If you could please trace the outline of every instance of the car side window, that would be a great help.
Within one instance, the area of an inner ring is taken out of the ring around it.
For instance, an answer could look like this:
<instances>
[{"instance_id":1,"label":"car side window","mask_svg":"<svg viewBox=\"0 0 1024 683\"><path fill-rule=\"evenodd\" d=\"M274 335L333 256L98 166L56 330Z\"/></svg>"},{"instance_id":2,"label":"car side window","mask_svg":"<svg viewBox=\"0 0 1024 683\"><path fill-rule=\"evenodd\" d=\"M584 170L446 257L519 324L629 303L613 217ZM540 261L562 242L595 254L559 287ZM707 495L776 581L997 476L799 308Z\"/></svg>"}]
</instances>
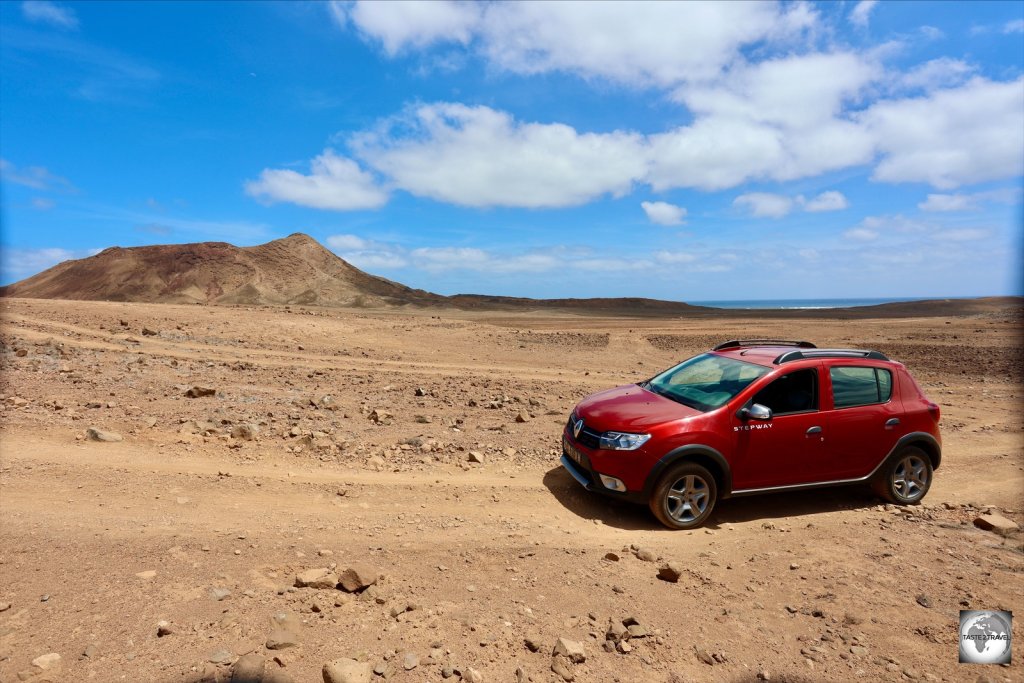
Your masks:
<instances>
[{"instance_id":1,"label":"car side window","mask_svg":"<svg viewBox=\"0 0 1024 683\"><path fill-rule=\"evenodd\" d=\"M882 368L856 367L843 366L830 368L830 376L832 384L834 408L842 408L887 402L892 396L892 376L890 371Z\"/></svg>"},{"instance_id":2,"label":"car side window","mask_svg":"<svg viewBox=\"0 0 1024 683\"><path fill-rule=\"evenodd\" d=\"M817 370L812 368L795 371L773 381L754 396L753 403L761 404L771 409L774 416L818 410L818 393Z\"/></svg>"}]
</instances>

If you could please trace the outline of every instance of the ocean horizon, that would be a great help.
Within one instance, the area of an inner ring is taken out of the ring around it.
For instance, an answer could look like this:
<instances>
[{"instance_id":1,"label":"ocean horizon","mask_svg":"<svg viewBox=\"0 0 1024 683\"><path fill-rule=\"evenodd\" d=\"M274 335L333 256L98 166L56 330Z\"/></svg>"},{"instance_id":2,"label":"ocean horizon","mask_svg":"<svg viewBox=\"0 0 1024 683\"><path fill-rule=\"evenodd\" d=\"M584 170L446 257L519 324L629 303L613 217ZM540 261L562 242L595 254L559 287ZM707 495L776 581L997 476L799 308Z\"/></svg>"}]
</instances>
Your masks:
<instances>
[{"instance_id":1,"label":"ocean horizon","mask_svg":"<svg viewBox=\"0 0 1024 683\"><path fill-rule=\"evenodd\" d=\"M841 308L878 305L880 304L952 299L963 300L978 298L974 296L930 296L928 297L887 297L779 299L720 300L688 301L691 305L730 309L818 309Z\"/></svg>"}]
</instances>

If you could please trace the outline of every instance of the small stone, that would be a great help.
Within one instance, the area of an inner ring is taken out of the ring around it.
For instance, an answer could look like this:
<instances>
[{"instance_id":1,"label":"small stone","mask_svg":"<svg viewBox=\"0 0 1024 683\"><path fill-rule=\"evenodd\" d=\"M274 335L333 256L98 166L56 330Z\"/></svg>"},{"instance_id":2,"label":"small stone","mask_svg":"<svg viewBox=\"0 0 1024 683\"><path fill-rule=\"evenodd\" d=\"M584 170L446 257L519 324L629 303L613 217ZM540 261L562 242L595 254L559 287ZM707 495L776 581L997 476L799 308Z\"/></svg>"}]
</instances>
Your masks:
<instances>
[{"instance_id":1,"label":"small stone","mask_svg":"<svg viewBox=\"0 0 1024 683\"><path fill-rule=\"evenodd\" d=\"M136 573L135 576L141 579L146 580L150 580L156 577L158 571L154 570L149 570Z\"/></svg>"},{"instance_id":2,"label":"small stone","mask_svg":"<svg viewBox=\"0 0 1024 683\"><path fill-rule=\"evenodd\" d=\"M343 571L338 577L338 581L344 591L351 592L357 592L363 590L377 582L378 572L375 568L369 565L361 563L356 563Z\"/></svg>"},{"instance_id":3,"label":"small stone","mask_svg":"<svg viewBox=\"0 0 1024 683\"><path fill-rule=\"evenodd\" d=\"M682 575L683 571L683 567L679 564L674 562L667 562L659 569L658 578L666 582L677 583Z\"/></svg>"},{"instance_id":4,"label":"small stone","mask_svg":"<svg viewBox=\"0 0 1024 683\"><path fill-rule=\"evenodd\" d=\"M196 385L189 388L184 395L190 398L195 398L213 396L216 394L216 389Z\"/></svg>"},{"instance_id":5,"label":"small stone","mask_svg":"<svg viewBox=\"0 0 1024 683\"><path fill-rule=\"evenodd\" d=\"M462 674L462 680L468 683L483 683L483 677L481 673L472 667L468 667Z\"/></svg>"},{"instance_id":6,"label":"small stone","mask_svg":"<svg viewBox=\"0 0 1024 683\"><path fill-rule=\"evenodd\" d=\"M0 603L0 613L7 611L12 608L12 604L9 602L2 602L4 603Z\"/></svg>"},{"instance_id":7,"label":"small stone","mask_svg":"<svg viewBox=\"0 0 1024 683\"><path fill-rule=\"evenodd\" d=\"M144 336L158 336L158 331L153 330L147 327L143 327L140 333Z\"/></svg>"},{"instance_id":8,"label":"small stone","mask_svg":"<svg viewBox=\"0 0 1024 683\"><path fill-rule=\"evenodd\" d=\"M531 652L539 652L543 647L543 642L541 636L536 633L528 633L524 639L524 643Z\"/></svg>"},{"instance_id":9,"label":"small stone","mask_svg":"<svg viewBox=\"0 0 1024 683\"><path fill-rule=\"evenodd\" d=\"M792 570L795 570L800 568L800 565L797 563L791 563L789 567L791 571Z\"/></svg>"},{"instance_id":10,"label":"small stone","mask_svg":"<svg viewBox=\"0 0 1024 683\"><path fill-rule=\"evenodd\" d=\"M297 635L291 631L283 628L277 628L268 637L265 645L268 650L280 650L298 646L299 644Z\"/></svg>"},{"instance_id":11,"label":"small stone","mask_svg":"<svg viewBox=\"0 0 1024 683\"><path fill-rule=\"evenodd\" d=\"M209 656L207 661L214 664L226 664L230 662L234 659L234 655L229 651L225 649L221 649L214 652Z\"/></svg>"},{"instance_id":12,"label":"small stone","mask_svg":"<svg viewBox=\"0 0 1024 683\"><path fill-rule=\"evenodd\" d=\"M173 629L170 623L165 620L160 620L157 625L157 637L164 637L173 634Z\"/></svg>"},{"instance_id":13,"label":"small stone","mask_svg":"<svg viewBox=\"0 0 1024 683\"><path fill-rule=\"evenodd\" d=\"M518 423L524 423L528 422L531 418L530 418L529 414L524 411L519 412L514 420Z\"/></svg>"},{"instance_id":14,"label":"small stone","mask_svg":"<svg viewBox=\"0 0 1024 683\"><path fill-rule=\"evenodd\" d=\"M622 640L617 643L616 648L620 653L627 654L633 650L632 644L631 646L628 641Z\"/></svg>"},{"instance_id":15,"label":"small stone","mask_svg":"<svg viewBox=\"0 0 1024 683\"><path fill-rule=\"evenodd\" d=\"M617 562L620 560L620 556L613 552L609 552L604 555L604 559L611 562Z\"/></svg>"},{"instance_id":16,"label":"small stone","mask_svg":"<svg viewBox=\"0 0 1024 683\"><path fill-rule=\"evenodd\" d=\"M261 656L256 654L248 654L239 658L233 668L231 683L261 683L265 680L264 677L265 659Z\"/></svg>"},{"instance_id":17,"label":"small stone","mask_svg":"<svg viewBox=\"0 0 1024 683\"><path fill-rule=\"evenodd\" d=\"M467 456L467 461L471 463L476 463L483 464L485 460L484 454L477 451L470 451Z\"/></svg>"},{"instance_id":18,"label":"small stone","mask_svg":"<svg viewBox=\"0 0 1024 683\"><path fill-rule=\"evenodd\" d=\"M867 656L868 652L868 648L863 646L858 645L854 645L850 647L850 653L862 657Z\"/></svg>"},{"instance_id":19,"label":"small stone","mask_svg":"<svg viewBox=\"0 0 1024 683\"><path fill-rule=\"evenodd\" d=\"M573 663L583 663L586 659L585 651L581 643L560 636L554 647L553 654L557 656L563 656Z\"/></svg>"},{"instance_id":20,"label":"small stone","mask_svg":"<svg viewBox=\"0 0 1024 683\"><path fill-rule=\"evenodd\" d=\"M340 658L323 664L322 675L324 683L370 683L373 674L369 664L346 658Z\"/></svg>"},{"instance_id":21,"label":"small stone","mask_svg":"<svg viewBox=\"0 0 1024 683\"><path fill-rule=\"evenodd\" d=\"M32 665L37 668L43 671L50 670L60 666L61 662L61 655L57 653L47 653L49 654L42 655L32 660Z\"/></svg>"},{"instance_id":22,"label":"small stone","mask_svg":"<svg viewBox=\"0 0 1024 683\"><path fill-rule=\"evenodd\" d=\"M428 395L428 394L427 390L422 387L417 387L414 392L414 395L418 397L424 397Z\"/></svg>"},{"instance_id":23,"label":"small stone","mask_svg":"<svg viewBox=\"0 0 1024 683\"><path fill-rule=\"evenodd\" d=\"M407 652L403 658L402 666L407 672L415 668L419 665L420 658L416 653L412 652Z\"/></svg>"},{"instance_id":24,"label":"small stone","mask_svg":"<svg viewBox=\"0 0 1024 683\"><path fill-rule=\"evenodd\" d=\"M123 437L119 434L115 432L101 430L95 427L91 427L86 430L86 438L91 441L104 442L119 442L123 441Z\"/></svg>"},{"instance_id":25,"label":"small stone","mask_svg":"<svg viewBox=\"0 0 1024 683\"><path fill-rule=\"evenodd\" d=\"M259 426L252 424L239 424L232 428L230 436L233 438L238 440L251 441L255 440L259 432Z\"/></svg>"},{"instance_id":26,"label":"small stone","mask_svg":"<svg viewBox=\"0 0 1024 683\"><path fill-rule=\"evenodd\" d=\"M638 624L630 624L627 629L629 634L631 638L643 638L648 636L648 632L646 628L642 625Z\"/></svg>"},{"instance_id":27,"label":"small stone","mask_svg":"<svg viewBox=\"0 0 1024 683\"><path fill-rule=\"evenodd\" d=\"M1018 524L996 513L992 512L978 516L974 521L974 525L984 530L988 530L1001 535L1008 535L1019 528Z\"/></svg>"},{"instance_id":28,"label":"small stone","mask_svg":"<svg viewBox=\"0 0 1024 683\"><path fill-rule=\"evenodd\" d=\"M923 607L928 608L932 608L932 602L929 596L924 594L920 594L916 596L916 602Z\"/></svg>"},{"instance_id":29,"label":"small stone","mask_svg":"<svg viewBox=\"0 0 1024 683\"><path fill-rule=\"evenodd\" d=\"M573 681L575 677L574 668L568 660L560 656L552 657L551 670L565 681Z\"/></svg>"},{"instance_id":30,"label":"small stone","mask_svg":"<svg viewBox=\"0 0 1024 683\"><path fill-rule=\"evenodd\" d=\"M442 678L451 678L455 673L455 669L450 665L445 665L441 671Z\"/></svg>"},{"instance_id":31,"label":"small stone","mask_svg":"<svg viewBox=\"0 0 1024 683\"><path fill-rule=\"evenodd\" d=\"M229 589L221 587L215 587L210 590L210 594L212 598L218 601L222 601L231 595L231 591Z\"/></svg>"},{"instance_id":32,"label":"small stone","mask_svg":"<svg viewBox=\"0 0 1024 683\"><path fill-rule=\"evenodd\" d=\"M337 576L325 568L318 568L304 571L296 575L294 582L295 586L301 588L328 589L335 588L338 582Z\"/></svg>"},{"instance_id":33,"label":"small stone","mask_svg":"<svg viewBox=\"0 0 1024 683\"><path fill-rule=\"evenodd\" d=\"M650 562L655 562L657 559L657 554L650 549L641 547L637 549L635 554L637 558L643 561Z\"/></svg>"},{"instance_id":34,"label":"small stone","mask_svg":"<svg viewBox=\"0 0 1024 683\"><path fill-rule=\"evenodd\" d=\"M714 666L715 661L711 654L704 649L700 647L695 647L695 654L698 660L710 666Z\"/></svg>"}]
</instances>

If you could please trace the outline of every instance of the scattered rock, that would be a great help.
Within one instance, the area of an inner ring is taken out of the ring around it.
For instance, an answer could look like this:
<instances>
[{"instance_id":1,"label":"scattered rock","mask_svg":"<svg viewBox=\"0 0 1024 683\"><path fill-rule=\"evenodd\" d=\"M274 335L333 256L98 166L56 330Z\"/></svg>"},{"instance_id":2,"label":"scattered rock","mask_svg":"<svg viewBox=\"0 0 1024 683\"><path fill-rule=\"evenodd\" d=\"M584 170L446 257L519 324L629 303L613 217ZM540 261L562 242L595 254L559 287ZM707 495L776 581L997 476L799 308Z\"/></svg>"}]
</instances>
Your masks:
<instances>
[{"instance_id":1,"label":"scattered rock","mask_svg":"<svg viewBox=\"0 0 1024 683\"><path fill-rule=\"evenodd\" d=\"M531 418L530 418L529 414L524 411L522 411L517 414L515 421L518 423L524 423L528 422Z\"/></svg>"},{"instance_id":2,"label":"scattered rock","mask_svg":"<svg viewBox=\"0 0 1024 683\"><path fill-rule=\"evenodd\" d=\"M268 650L280 650L298 646L299 645L298 636L290 630L282 628L277 628L268 637L265 645Z\"/></svg>"},{"instance_id":3,"label":"scattered rock","mask_svg":"<svg viewBox=\"0 0 1024 683\"><path fill-rule=\"evenodd\" d=\"M262 683L265 665L265 658L256 654L248 654L239 658L233 668L231 683Z\"/></svg>"},{"instance_id":4,"label":"scattered rock","mask_svg":"<svg viewBox=\"0 0 1024 683\"><path fill-rule=\"evenodd\" d=\"M184 395L189 398L195 398L213 396L216 394L216 389L212 388L195 385L186 390Z\"/></svg>"},{"instance_id":5,"label":"scattered rock","mask_svg":"<svg viewBox=\"0 0 1024 683\"><path fill-rule=\"evenodd\" d=\"M259 426L252 424L240 424L233 427L230 434L232 438L241 440L250 441L254 441L259 433Z\"/></svg>"},{"instance_id":6,"label":"scattered rock","mask_svg":"<svg viewBox=\"0 0 1024 683\"><path fill-rule=\"evenodd\" d=\"M173 634L173 627L169 622L165 620L160 620L157 625L157 637L164 637Z\"/></svg>"},{"instance_id":7,"label":"scattered rock","mask_svg":"<svg viewBox=\"0 0 1024 683\"><path fill-rule=\"evenodd\" d=\"M476 463L483 464L485 460L485 457L483 453L476 451L470 451L467 456L467 461L471 463Z\"/></svg>"},{"instance_id":8,"label":"scattered rock","mask_svg":"<svg viewBox=\"0 0 1024 683\"><path fill-rule=\"evenodd\" d=\"M556 656L562 656L574 663L583 663L586 659L585 651L582 644L578 642L561 637L556 642L553 653Z\"/></svg>"},{"instance_id":9,"label":"scattered rock","mask_svg":"<svg viewBox=\"0 0 1024 683\"><path fill-rule=\"evenodd\" d=\"M524 639L524 643L531 652L539 652L543 647L543 642L541 636L536 633L528 633Z\"/></svg>"},{"instance_id":10,"label":"scattered rock","mask_svg":"<svg viewBox=\"0 0 1024 683\"><path fill-rule=\"evenodd\" d=\"M683 571L683 567L679 564L675 562L668 562L663 564L659 570L658 577L661 580L673 583L677 583L682 575Z\"/></svg>"},{"instance_id":11,"label":"scattered rock","mask_svg":"<svg viewBox=\"0 0 1024 683\"><path fill-rule=\"evenodd\" d=\"M156 336L160 333L147 327L143 327L140 333L144 336Z\"/></svg>"},{"instance_id":12,"label":"scattered rock","mask_svg":"<svg viewBox=\"0 0 1024 683\"><path fill-rule=\"evenodd\" d=\"M709 652L707 652L704 648L694 646L695 654L698 660L712 667L715 663L715 660Z\"/></svg>"},{"instance_id":13,"label":"scattered rock","mask_svg":"<svg viewBox=\"0 0 1024 683\"><path fill-rule=\"evenodd\" d=\"M1013 521L993 512L979 515L974 521L974 525L984 530L989 530L1001 535L1008 535L1019 528L1019 525Z\"/></svg>"},{"instance_id":14,"label":"scattered rock","mask_svg":"<svg viewBox=\"0 0 1024 683\"><path fill-rule=\"evenodd\" d=\"M115 432L101 430L94 427L87 428L86 435L87 439L91 441L104 442L119 442L123 441L123 437L119 434Z\"/></svg>"},{"instance_id":15,"label":"scattered rock","mask_svg":"<svg viewBox=\"0 0 1024 683\"><path fill-rule=\"evenodd\" d=\"M428 394L427 390L421 387L417 387L414 392L415 396L419 397L423 397L428 396Z\"/></svg>"},{"instance_id":16,"label":"scattered rock","mask_svg":"<svg viewBox=\"0 0 1024 683\"><path fill-rule=\"evenodd\" d=\"M218 601L222 601L231 595L231 591L229 589L221 587L215 587L210 590L210 594L212 598Z\"/></svg>"},{"instance_id":17,"label":"scattered rock","mask_svg":"<svg viewBox=\"0 0 1024 683\"><path fill-rule=\"evenodd\" d=\"M566 681L573 681L575 677L574 667L571 665L573 664L563 657L559 656L552 657L551 670L552 671Z\"/></svg>"},{"instance_id":18,"label":"scattered rock","mask_svg":"<svg viewBox=\"0 0 1024 683\"><path fill-rule=\"evenodd\" d=\"M467 683L483 683L483 677L481 673L471 667L467 667L466 671L462 672L461 679Z\"/></svg>"},{"instance_id":19,"label":"scattered rock","mask_svg":"<svg viewBox=\"0 0 1024 683\"><path fill-rule=\"evenodd\" d=\"M294 582L295 586L301 588L328 589L335 588L338 582L338 577L328 569L324 568L317 568L304 571L296 575Z\"/></svg>"},{"instance_id":20,"label":"scattered rock","mask_svg":"<svg viewBox=\"0 0 1024 683\"><path fill-rule=\"evenodd\" d=\"M641 547L636 550L635 555L638 559L648 562L655 562L657 559L657 554L649 548L645 548Z\"/></svg>"},{"instance_id":21,"label":"scattered rock","mask_svg":"<svg viewBox=\"0 0 1024 683\"><path fill-rule=\"evenodd\" d=\"M11 609L12 605L10 602L2 602L4 603L0 603L0 613L4 612L10 609Z\"/></svg>"},{"instance_id":22,"label":"scattered rock","mask_svg":"<svg viewBox=\"0 0 1024 683\"><path fill-rule=\"evenodd\" d=\"M616 553L613 552L609 552L604 555L604 559L613 562L617 562L620 560L620 556Z\"/></svg>"},{"instance_id":23,"label":"scattered rock","mask_svg":"<svg viewBox=\"0 0 1024 683\"><path fill-rule=\"evenodd\" d=\"M136 573L135 576L141 579L146 580L151 580L157 576L157 570L149 570Z\"/></svg>"},{"instance_id":24,"label":"scattered rock","mask_svg":"<svg viewBox=\"0 0 1024 683\"><path fill-rule=\"evenodd\" d=\"M37 668L43 671L54 669L60 666L61 662L61 655L57 653L49 653L40 656L32 660L32 665Z\"/></svg>"},{"instance_id":25,"label":"scattered rock","mask_svg":"<svg viewBox=\"0 0 1024 683\"><path fill-rule=\"evenodd\" d=\"M325 663L322 670L323 683L370 683L372 676L372 670L369 664L359 662L355 660L346 658L341 658Z\"/></svg>"},{"instance_id":26,"label":"scattered rock","mask_svg":"<svg viewBox=\"0 0 1024 683\"><path fill-rule=\"evenodd\" d=\"M415 668L419 665L420 658L416 653L412 652L407 652L403 658L402 666L407 672Z\"/></svg>"},{"instance_id":27,"label":"scattered rock","mask_svg":"<svg viewBox=\"0 0 1024 683\"><path fill-rule=\"evenodd\" d=\"M924 594L920 594L916 596L916 602L923 607L927 608L931 608L933 604L929 596Z\"/></svg>"},{"instance_id":28,"label":"scattered rock","mask_svg":"<svg viewBox=\"0 0 1024 683\"><path fill-rule=\"evenodd\" d=\"M378 572L374 567L361 563L357 563L352 565L343 571L338 578L338 581L343 590L350 592L359 592L376 583L378 576Z\"/></svg>"},{"instance_id":29,"label":"scattered rock","mask_svg":"<svg viewBox=\"0 0 1024 683\"><path fill-rule=\"evenodd\" d=\"M234 659L234 655L229 651L225 649L221 649L214 652L209 656L207 661L214 664L226 664L230 662Z\"/></svg>"}]
</instances>

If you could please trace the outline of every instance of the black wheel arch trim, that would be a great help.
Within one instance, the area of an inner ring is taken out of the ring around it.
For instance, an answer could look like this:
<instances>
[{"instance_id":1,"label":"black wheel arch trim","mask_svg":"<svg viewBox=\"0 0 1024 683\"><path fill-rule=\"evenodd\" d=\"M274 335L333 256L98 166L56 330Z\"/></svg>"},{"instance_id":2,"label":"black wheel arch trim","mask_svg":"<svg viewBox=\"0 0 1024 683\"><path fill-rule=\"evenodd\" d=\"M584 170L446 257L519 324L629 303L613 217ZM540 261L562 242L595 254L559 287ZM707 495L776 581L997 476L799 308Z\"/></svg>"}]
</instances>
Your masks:
<instances>
[{"instance_id":1,"label":"black wheel arch trim","mask_svg":"<svg viewBox=\"0 0 1024 683\"><path fill-rule=\"evenodd\" d=\"M694 461L701 457L711 459L721 472L721 479L718 483L718 499L728 498L732 490L732 475L730 466L724 456L717 450L709 446L698 444L691 444L676 448L664 455L651 469L646 480L644 488L644 497L649 499L661 475L671 466L683 461Z\"/></svg>"},{"instance_id":2,"label":"black wheel arch trim","mask_svg":"<svg viewBox=\"0 0 1024 683\"><path fill-rule=\"evenodd\" d=\"M933 470L937 470L941 462L941 445L938 440L933 435L926 432L911 432L900 438L883 461L883 463L891 458L903 448L909 446L913 446L924 443L925 447L923 450L929 455L932 462Z\"/></svg>"}]
</instances>

